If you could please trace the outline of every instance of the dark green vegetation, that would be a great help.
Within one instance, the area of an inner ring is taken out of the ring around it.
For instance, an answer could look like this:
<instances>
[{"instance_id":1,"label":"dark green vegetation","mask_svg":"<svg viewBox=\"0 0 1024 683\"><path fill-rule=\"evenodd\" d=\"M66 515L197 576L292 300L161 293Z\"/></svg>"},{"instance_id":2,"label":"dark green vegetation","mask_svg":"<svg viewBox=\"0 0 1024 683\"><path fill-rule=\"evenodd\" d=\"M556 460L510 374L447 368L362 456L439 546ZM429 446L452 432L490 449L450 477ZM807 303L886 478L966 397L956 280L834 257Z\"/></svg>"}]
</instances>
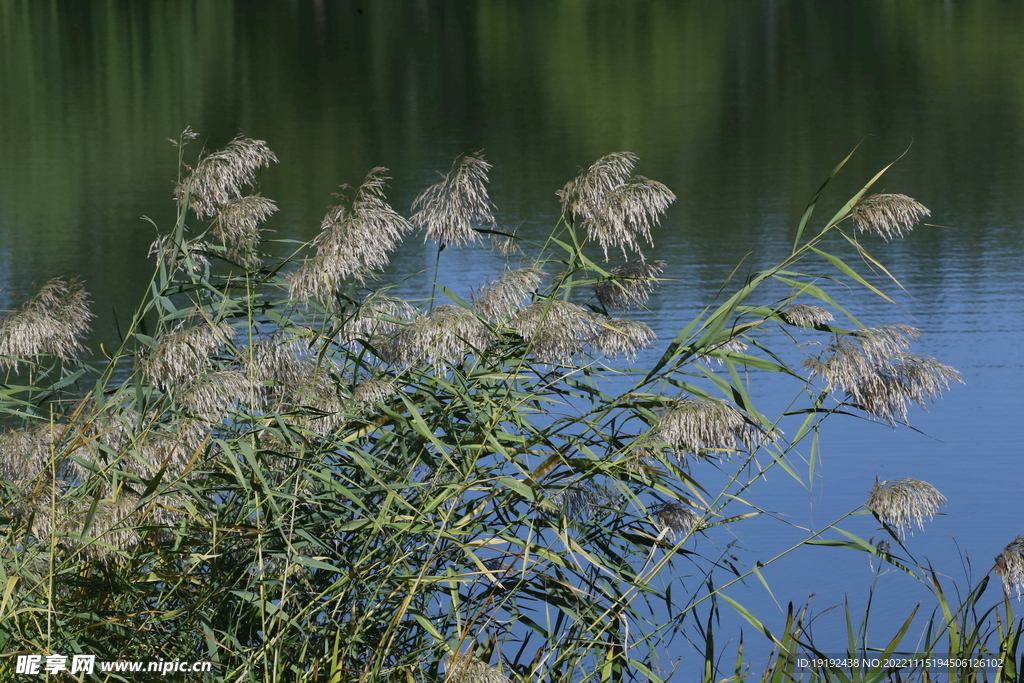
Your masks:
<instances>
[{"instance_id":1,"label":"dark green vegetation","mask_svg":"<svg viewBox=\"0 0 1024 683\"><path fill-rule=\"evenodd\" d=\"M386 169L372 169L359 187L343 189L316 239L285 259L268 258L261 226L277 206L246 188L277 159L262 141L241 138L181 169L176 224L154 243L155 273L139 309L101 363L81 360L81 339L91 316L86 293L76 282L53 281L1 323L0 360L7 373L0 404L13 428L1 434L0 652L86 653L105 659L213 660L219 681L657 680L691 675L696 658L707 681L760 676L761 666L716 645L716 612L736 610L778 651L766 679L885 680L888 671L798 671L795 658L817 651L800 611L775 635L728 593L739 580L761 581L770 557L747 566L703 541L719 527L742 525L765 514L746 495L768 469L802 480L802 461L814 465L820 423L838 411L899 425L913 404L924 404L960 378L952 367L908 351L917 330L901 325L866 327L829 294L838 281L887 296L826 248L832 241L855 248L865 267L884 272L857 236L901 237L929 212L904 194L866 194L881 172L819 228L813 218L817 194L794 232L792 252L775 267L723 285L723 293L667 343L661 357L638 369L629 363L654 342L651 330L622 311L644 306L667 267L643 256L654 225L676 197L664 185L631 173L637 158L626 152L605 156L559 191L564 214L541 245L518 240L494 227L484 158L467 154L417 199L408 220L386 203ZM933 515L945 498L925 481L880 481L858 514L875 514L889 540L872 544L830 524L810 532L783 555L813 544L840 546L917 577L934 592L937 608L923 642L901 643L910 626L878 643L850 621L850 654L945 653L963 657L1007 655L1005 667L977 672L978 680L1013 680L1019 630L1006 600L980 613L987 579L960 600L949 602L937 576L912 558L901 536ZM431 300L409 301L372 285L399 241L414 230L436 243L437 264L447 248L489 246L507 255L509 267L473 293L450 291L435 273ZM755 406L750 388L769 374L790 382L792 401L775 415ZM1023 544L1010 544L996 565L1008 590L1024 585ZM690 475L695 462L716 462L725 484L711 488ZM193 134L188 129L176 143L183 153Z\"/></svg>"}]
</instances>

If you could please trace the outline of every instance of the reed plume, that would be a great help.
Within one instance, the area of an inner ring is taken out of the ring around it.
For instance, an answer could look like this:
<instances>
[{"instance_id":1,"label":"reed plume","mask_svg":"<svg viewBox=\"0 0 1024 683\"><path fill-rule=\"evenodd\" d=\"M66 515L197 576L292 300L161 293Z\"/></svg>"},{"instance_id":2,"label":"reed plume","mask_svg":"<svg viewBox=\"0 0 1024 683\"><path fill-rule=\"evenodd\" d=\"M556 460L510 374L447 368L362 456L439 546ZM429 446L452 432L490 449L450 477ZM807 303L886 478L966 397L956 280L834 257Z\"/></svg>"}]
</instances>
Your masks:
<instances>
[{"instance_id":1,"label":"reed plume","mask_svg":"<svg viewBox=\"0 0 1024 683\"><path fill-rule=\"evenodd\" d=\"M66 361L71 360L84 349L80 339L89 332L89 321L93 316L88 307L88 296L81 283L75 281L67 282L54 278L41 288L39 292L19 310L5 317L0 325L0 364L17 370L19 362L25 362L25 358L51 355Z\"/></svg>"},{"instance_id":2,"label":"reed plume","mask_svg":"<svg viewBox=\"0 0 1024 683\"><path fill-rule=\"evenodd\" d=\"M916 524L919 529L923 529L925 519L930 520L942 505L946 504L946 498L933 486L926 482L911 478L903 478L896 480L876 482L866 503L867 507L874 511L882 522L893 527L902 536Z\"/></svg>"},{"instance_id":3,"label":"reed plume","mask_svg":"<svg viewBox=\"0 0 1024 683\"><path fill-rule=\"evenodd\" d=\"M854 223L859 231L872 233L880 236L887 242L910 233L923 217L931 216L931 211L915 200L903 194L875 194L859 201L851 212Z\"/></svg>"},{"instance_id":4,"label":"reed plume","mask_svg":"<svg viewBox=\"0 0 1024 683\"><path fill-rule=\"evenodd\" d=\"M641 239L653 246L650 228L660 222L660 217L677 197L663 184L640 176L629 176L638 158L630 152L611 154L601 158L557 193L561 200L563 215L576 217L587 232L588 238L599 242L607 260L609 247L620 248L625 256L627 246L645 259L639 244Z\"/></svg>"},{"instance_id":5,"label":"reed plume","mask_svg":"<svg viewBox=\"0 0 1024 683\"><path fill-rule=\"evenodd\" d=\"M418 230L425 230L425 240L433 240L447 246L458 246L481 241L480 234L473 230L473 224L496 225L492 212L493 206L487 192L488 173L492 166L484 160L482 152L458 156L449 172L442 180L428 188L415 199L412 205L413 215L410 222Z\"/></svg>"},{"instance_id":6,"label":"reed plume","mask_svg":"<svg viewBox=\"0 0 1024 683\"><path fill-rule=\"evenodd\" d=\"M1019 600L1024 590L1024 536L1018 536L1014 541L1007 545L995 559L994 570L1003 582L1004 592L1008 596L1011 591L1015 591Z\"/></svg>"},{"instance_id":7,"label":"reed plume","mask_svg":"<svg viewBox=\"0 0 1024 683\"><path fill-rule=\"evenodd\" d=\"M804 304L795 304L784 310L781 314L784 320L790 324L801 327L816 327L835 320L832 313L825 309L817 306Z\"/></svg>"},{"instance_id":8,"label":"reed plume","mask_svg":"<svg viewBox=\"0 0 1024 683\"><path fill-rule=\"evenodd\" d=\"M446 666L445 683L511 683L511 680L497 669L483 662L472 654L468 653L460 654L456 653L449 656L446 660Z\"/></svg>"},{"instance_id":9,"label":"reed plume","mask_svg":"<svg viewBox=\"0 0 1024 683\"><path fill-rule=\"evenodd\" d=\"M660 438L667 443L678 454L690 453L697 455L710 451L721 453L753 448L757 443L761 431L749 423L742 412L719 399L682 398L669 400L660 413L656 428Z\"/></svg>"},{"instance_id":10,"label":"reed plume","mask_svg":"<svg viewBox=\"0 0 1024 683\"><path fill-rule=\"evenodd\" d=\"M384 349L384 358L394 365L404 367L419 362L439 368L446 363L459 363L468 352L480 353L492 347L496 340L488 326L481 321L475 311L452 305L440 305L428 314L417 317L393 337Z\"/></svg>"},{"instance_id":11,"label":"reed plume","mask_svg":"<svg viewBox=\"0 0 1024 683\"><path fill-rule=\"evenodd\" d=\"M538 300L520 310L512 317L510 324L530 346L535 357L539 360L550 363L571 362L573 356L581 352L585 342L593 338L597 327L592 315L584 309L572 303L560 300Z\"/></svg>"},{"instance_id":12,"label":"reed plume","mask_svg":"<svg viewBox=\"0 0 1024 683\"><path fill-rule=\"evenodd\" d=\"M349 277L362 282L388 264L390 255L411 228L411 224L387 203L384 191L389 179L386 168L378 167L370 171L362 184L355 190L351 201L331 208L321 223L321 230L313 243L317 249L316 255L303 261L300 267L288 277L289 294L293 298L306 301L315 300L325 304L332 299L339 286Z\"/></svg>"},{"instance_id":13,"label":"reed plume","mask_svg":"<svg viewBox=\"0 0 1024 683\"><path fill-rule=\"evenodd\" d=\"M824 378L830 386L845 392L848 398L865 411L891 424L907 421L909 404L914 403L926 408L926 400L934 400L955 381L962 382L960 375L955 369L927 356L917 356L907 353L911 340L919 336L917 329L904 325L892 325L864 329L848 335L834 337L823 353L804 362L812 377L819 376Z\"/></svg>"},{"instance_id":14,"label":"reed plume","mask_svg":"<svg viewBox=\"0 0 1024 683\"><path fill-rule=\"evenodd\" d=\"M241 199L243 186L252 186L258 169L279 161L264 141L238 136L221 150L203 156L192 171L176 188L175 195L178 202L183 202L187 191L189 198L189 206L199 218L214 217L232 200Z\"/></svg>"},{"instance_id":15,"label":"reed plume","mask_svg":"<svg viewBox=\"0 0 1024 683\"><path fill-rule=\"evenodd\" d=\"M657 337L653 330L646 324L642 322L623 318L599 317L592 317L597 331L587 340L595 350L606 356L617 357L620 353L629 360L635 359L639 351L649 347Z\"/></svg>"},{"instance_id":16,"label":"reed plume","mask_svg":"<svg viewBox=\"0 0 1024 683\"><path fill-rule=\"evenodd\" d=\"M483 316L495 322L505 320L521 308L523 300L532 295L540 284L545 274L543 270L531 266L508 271L493 282L489 283L477 291L472 298L473 303Z\"/></svg>"},{"instance_id":17,"label":"reed plume","mask_svg":"<svg viewBox=\"0 0 1024 683\"><path fill-rule=\"evenodd\" d=\"M594 292L600 304L606 308L627 308L643 306L648 300L650 294L657 285L657 278L662 274L665 264L664 260L656 260L651 262L629 263L614 267L609 272L609 278L594 284Z\"/></svg>"},{"instance_id":18,"label":"reed plume","mask_svg":"<svg viewBox=\"0 0 1024 683\"><path fill-rule=\"evenodd\" d=\"M690 507L679 503L665 503L655 507L652 511L657 524L665 530L670 541L674 542L685 537L697 528L702 517Z\"/></svg>"},{"instance_id":19,"label":"reed plume","mask_svg":"<svg viewBox=\"0 0 1024 683\"><path fill-rule=\"evenodd\" d=\"M141 351L136 357L136 363L148 381L162 389L179 388L189 383L204 372L209 362L209 355L232 338L232 327L225 323L202 323L192 327L184 327L183 324L173 331L163 334L152 348Z\"/></svg>"}]
</instances>

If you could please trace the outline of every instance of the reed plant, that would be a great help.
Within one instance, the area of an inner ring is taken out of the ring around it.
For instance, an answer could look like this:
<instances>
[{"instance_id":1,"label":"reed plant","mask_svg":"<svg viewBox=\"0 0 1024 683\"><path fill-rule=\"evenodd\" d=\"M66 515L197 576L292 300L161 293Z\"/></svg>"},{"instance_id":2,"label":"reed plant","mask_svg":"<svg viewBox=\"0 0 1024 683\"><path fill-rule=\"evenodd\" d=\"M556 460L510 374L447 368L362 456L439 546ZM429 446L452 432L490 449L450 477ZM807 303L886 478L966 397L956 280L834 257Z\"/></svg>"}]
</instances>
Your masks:
<instances>
[{"instance_id":1,"label":"reed plant","mask_svg":"<svg viewBox=\"0 0 1024 683\"><path fill-rule=\"evenodd\" d=\"M792 659L807 642L807 612L793 613L778 637L728 593L777 558L810 544L846 545L914 572L910 563L851 534L829 541L841 519L773 557L744 568L701 539L764 513L746 497L767 470L778 469L807 485L801 455L816 447L821 421L837 413L857 413L894 426L960 378L953 368L909 350L917 331L907 326L864 326L825 289L836 279L887 297L869 278L825 248L830 239L850 245L868 267L885 272L857 236L860 230L889 240L909 233L928 209L902 194L867 195L880 173L812 234L816 193L796 230L792 252L782 263L733 284L659 348L650 327L633 316L672 271L643 253L675 195L662 184L632 173L638 158L625 152L600 159L561 189L562 216L544 242L532 243L499 229L486 188L491 167L480 153L464 155L402 215L387 202L387 169L373 168L358 187L343 187L316 237L286 258L269 257L263 225L277 207L254 190L260 173L278 161L265 142L242 137L189 163L190 128L174 141L181 165L175 221L153 244L154 277L115 343L84 353L91 303L81 283L54 280L0 323L0 363L7 373L0 400L6 426L0 436L0 653L89 653L101 659L212 661L211 681L665 681L697 658L706 680L745 679L751 666L741 652L734 672L721 672L712 616L724 604L755 624L778 652L763 680L799 679ZM380 279L395 248L411 233L423 233L441 261L445 247L495 245L508 265L472 292L454 292L434 270L430 301L410 301ZM922 481L881 482L866 505L901 544L903 532L936 512L943 496ZM956 635L961 650L983 647L973 620L977 589L957 609L944 602L933 636ZM780 414L765 414L751 399L750 383L773 375L790 383L794 399ZM1008 587L1020 591L1023 561L1018 538L997 565ZM1014 654L1019 631L1006 602L999 623L999 646ZM703 461L728 474L720 490L705 488L694 474ZM776 345L792 343L803 364ZM937 590L934 574L916 573Z\"/></svg>"}]
</instances>

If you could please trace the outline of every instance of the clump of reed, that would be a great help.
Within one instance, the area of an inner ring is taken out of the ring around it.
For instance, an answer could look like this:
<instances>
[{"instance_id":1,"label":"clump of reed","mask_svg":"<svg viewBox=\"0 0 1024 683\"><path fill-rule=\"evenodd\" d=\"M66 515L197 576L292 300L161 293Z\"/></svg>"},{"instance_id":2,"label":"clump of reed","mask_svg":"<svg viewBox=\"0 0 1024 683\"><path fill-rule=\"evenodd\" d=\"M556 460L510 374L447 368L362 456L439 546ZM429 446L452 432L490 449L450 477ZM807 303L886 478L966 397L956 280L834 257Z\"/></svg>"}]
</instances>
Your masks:
<instances>
[{"instance_id":1,"label":"clump of reed","mask_svg":"<svg viewBox=\"0 0 1024 683\"><path fill-rule=\"evenodd\" d=\"M5 651L83 652L109 658L212 659L222 680L407 680L456 681L668 679L674 668L668 644L687 638L715 661L712 632L690 627L699 608L725 595L730 584L688 577L718 575L722 566L706 536L762 513L746 495L773 466L798 479L796 449L838 405L896 425L959 378L952 368L908 351L917 332L905 326L843 327L817 269L796 273L801 261L819 256L842 277L853 269L823 251L826 239L847 224L891 238L904 235L925 210L898 195L869 196L804 240L801 226L792 254L698 315L661 348L642 311L661 283L672 280L671 265L642 253L676 196L662 184L633 173L637 156L611 153L561 188L562 215L541 251L531 254L501 226L487 186L492 167L480 153L464 155L414 202L407 218L388 203L388 169L372 168L356 188L344 186L306 250L281 261L261 252L264 227L277 206L258 192L258 173L278 162L265 142L241 137L181 168L173 227L154 242L155 274L118 344L104 344L105 358L82 357L91 313L83 284L55 280L0 322L0 360L11 381L0 398L8 423L0 436L0 647ZM502 237L499 254L526 260L505 265L470 292L455 292L434 272L433 299L414 303L378 282L395 247L413 232L441 246L483 247L485 234ZM905 479L879 484L866 507L901 533L934 515L943 497L921 481ZM740 376L770 370L790 380L802 409L771 417L758 410ZM781 327L798 345L818 335L827 346L801 370L771 351ZM995 567L1009 587L1020 587L1020 550L1008 548ZM702 463L734 472L723 491L709 493L699 485ZM773 280L793 288L783 300L755 301ZM189 128L174 142L183 158L195 134ZM790 431L781 428L792 414L808 416ZM759 571L729 563L739 580Z\"/></svg>"}]
</instances>

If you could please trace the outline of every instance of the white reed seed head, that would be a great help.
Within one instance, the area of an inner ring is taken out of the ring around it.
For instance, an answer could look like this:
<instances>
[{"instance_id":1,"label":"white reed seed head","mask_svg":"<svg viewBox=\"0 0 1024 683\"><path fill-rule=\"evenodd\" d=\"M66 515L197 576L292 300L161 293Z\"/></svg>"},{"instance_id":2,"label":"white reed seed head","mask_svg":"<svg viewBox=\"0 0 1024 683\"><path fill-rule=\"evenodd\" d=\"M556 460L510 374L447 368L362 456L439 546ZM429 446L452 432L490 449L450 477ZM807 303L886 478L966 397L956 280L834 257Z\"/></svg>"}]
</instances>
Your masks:
<instances>
[{"instance_id":1,"label":"white reed seed head","mask_svg":"<svg viewBox=\"0 0 1024 683\"><path fill-rule=\"evenodd\" d=\"M611 154L601 158L557 193L562 202L563 214L579 219L589 238L598 241L607 260L609 247L620 248L625 256L627 246L644 258L638 243L641 238L653 246L650 228L660 222L660 217L677 197L663 184L640 176L629 176L638 157L630 152Z\"/></svg>"},{"instance_id":2,"label":"white reed seed head","mask_svg":"<svg viewBox=\"0 0 1024 683\"><path fill-rule=\"evenodd\" d=\"M20 310L10 314L0 322L0 366L17 368L26 358L47 355L55 356L64 360L70 360L83 350L81 338L89 332L89 321L93 316L88 307L88 296L81 283L55 279L50 281L30 300Z\"/></svg>"},{"instance_id":3,"label":"white reed seed head","mask_svg":"<svg viewBox=\"0 0 1024 683\"><path fill-rule=\"evenodd\" d=\"M354 387L351 393L351 400L358 404L368 406L384 402L396 394L396 389L394 384L388 381L376 379L369 379L360 383Z\"/></svg>"},{"instance_id":4,"label":"white reed seed head","mask_svg":"<svg viewBox=\"0 0 1024 683\"><path fill-rule=\"evenodd\" d=\"M946 498L933 486L926 482L911 478L904 478L896 480L876 482L865 505L877 514L880 520L895 529L902 536L916 524L919 529L923 529L925 519L930 520L942 505L946 504Z\"/></svg>"},{"instance_id":5,"label":"white reed seed head","mask_svg":"<svg viewBox=\"0 0 1024 683\"><path fill-rule=\"evenodd\" d=\"M481 353L491 348L496 340L488 326L484 324L473 310L451 305L440 305L428 314L414 319L404 329L397 333L383 350L386 359L394 365L403 367L416 363L426 363L438 368L447 363L459 363L468 352Z\"/></svg>"},{"instance_id":6,"label":"white reed seed head","mask_svg":"<svg viewBox=\"0 0 1024 683\"><path fill-rule=\"evenodd\" d=\"M732 338L706 347L704 353L698 354L698 359L706 363L714 362L720 365L724 365L724 361L720 355L716 355L722 352L739 353L746 351L749 347L743 340L736 338Z\"/></svg>"},{"instance_id":7,"label":"white reed seed head","mask_svg":"<svg viewBox=\"0 0 1024 683\"><path fill-rule=\"evenodd\" d=\"M649 347L657 337L653 330L643 322L622 318L598 317L593 318L595 323L596 333L588 340L595 350L606 356L617 357L620 353L630 360L635 359L639 351Z\"/></svg>"},{"instance_id":8,"label":"white reed seed head","mask_svg":"<svg viewBox=\"0 0 1024 683\"><path fill-rule=\"evenodd\" d=\"M902 237L910 233L923 217L931 216L930 210L912 198L901 194L875 194L859 201L851 212L854 223L859 231L872 233L880 236L887 242L896 237Z\"/></svg>"},{"instance_id":9,"label":"white reed seed head","mask_svg":"<svg viewBox=\"0 0 1024 683\"><path fill-rule=\"evenodd\" d=\"M526 267L506 272L496 280L479 289L472 299L475 306L483 316L495 322L503 321L522 308L522 300L534 294L545 275L543 270L531 267Z\"/></svg>"},{"instance_id":10,"label":"white reed seed head","mask_svg":"<svg viewBox=\"0 0 1024 683\"><path fill-rule=\"evenodd\" d=\"M671 542L684 538L699 525L702 516L688 506L677 503L665 503L653 510L656 523L667 531L667 536Z\"/></svg>"},{"instance_id":11,"label":"white reed seed head","mask_svg":"<svg viewBox=\"0 0 1024 683\"><path fill-rule=\"evenodd\" d=\"M180 327L174 331L163 334L157 341L156 345L139 353L136 357L136 362L146 379L162 389L184 386L203 373L209 362L209 355L222 345L231 339L233 329L226 323L213 324L203 323L190 328Z\"/></svg>"},{"instance_id":12,"label":"white reed seed head","mask_svg":"<svg viewBox=\"0 0 1024 683\"><path fill-rule=\"evenodd\" d=\"M405 300L374 292L358 305L357 309L344 325L344 335L347 344L354 344L362 339L370 342L395 333L418 314L417 310Z\"/></svg>"},{"instance_id":13,"label":"white reed seed head","mask_svg":"<svg viewBox=\"0 0 1024 683\"><path fill-rule=\"evenodd\" d=\"M911 339L919 337L919 331L903 324L863 329L848 335L835 337L822 354L803 363L813 377L822 376L830 386L843 392L857 405L869 413L893 425L908 420L910 402L926 408L926 400L934 400L953 382L962 382L959 371L928 356L917 356L907 353Z\"/></svg>"},{"instance_id":14,"label":"white reed seed head","mask_svg":"<svg viewBox=\"0 0 1024 683\"><path fill-rule=\"evenodd\" d=\"M260 225L279 209L274 202L258 194L231 199L222 206L214 222L212 231L228 248L227 258L236 260L248 267L258 266L261 261L255 252L261 237Z\"/></svg>"},{"instance_id":15,"label":"white reed seed head","mask_svg":"<svg viewBox=\"0 0 1024 683\"><path fill-rule=\"evenodd\" d=\"M701 454L706 451L727 452L755 448L762 432L750 423L741 411L719 399L691 399L672 399L660 413L656 428L660 438L667 443L678 454Z\"/></svg>"},{"instance_id":16,"label":"white reed seed head","mask_svg":"<svg viewBox=\"0 0 1024 683\"><path fill-rule=\"evenodd\" d=\"M252 186L258 169L279 161L264 141L238 136L220 151L208 154L201 158L195 168L176 190L175 194L179 204L183 199L187 187L190 194L189 206L199 218L216 216L230 200L241 198L242 187Z\"/></svg>"},{"instance_id":17,"label":"white reed seed head","mask_svg":"<svg viewBox=\"0 0 1024 683\"><path fill-rule=\"evenodd\" d=\"M386 202L384 191L388 178L386 168L379 167L371 170L361 186L356 190L350 203L333 207L322 221L320 233L314 241L318 251L315 256L306 260L288 279L290 297L305 301L316 300L324 304L331 299L341 283L350 278L363 282L388 264L390 255L400 243L405 233L411 230L412 225Z\"/></svg>"},{"instance_id":18,"label":"white reed seed head","mask_svg":"<svg viewBox=\"0 0 1024 683\"><path fill-rule=\"evenodd\" d=\"M1024 590L1024 536L1018 536L1014 541L1007 545L995 559L995 572L1002 580L1005 594L1009 595L1011 591L1015 591L1019 600Z\"/></svg>"},{"instance_id":19,"label":"white reed seed head","mask_svg":"<svg viewBox=\"0 0 1024 683\"><path fill-rule=\"evenodd\" d=\"M802 327L816 327L828 322L834 321L834 317L832 313L825 309L817 306L804 304L796 304L791 306L781 313L784 320L790 324Z\"/></svg>"},{"instance_id":20,"label":"white reed seed head","mask_svg":"<svg viewBox=\"0 0 1024 683\"><path fill-rule=\"evenodd\" d=\"M609 279L594 284L594 292L600 304L606 308L627 308L643 306L649 300L649 295L657 285L657 278L664 271L665 261L658 260L650 262L629 263L614 267L609 272Z\"/></svg>"},{"instance_id":21,"label":"white reed seed head","mask_svg":"<svg viewBox=\"0 0 1024 683\"><path fill-rule=\"evenodd\" d=\"M486 664L470 653L457 654L449 655L445 662L446 666L445 683L511 683L510 679L496 668Z\"/></svg>"},{"instance_id":22,"label":"white reed seed head","mask_svg":"<svg viewBox=\"0 0 1024 683\"><path fill-rule=\"evenodd\" d=\"M488 173L492 166L485 161L481 152L459 156L446 176L439 182L428 188L415 199L412 205L413 215L410 222L416 229L425 231L425 240L433 240L449 246L457 246L481 241L481 235L472 229L473 224L496 225L492 212L493 206L487 192Z\"/></svg>"},{"instance_id":23,"label":"white reed seed head","mask_svg":"<svg viewBox=\"0 0 1024 683\"><path fill-rule=\"evenodd\" d=\"M516 313L509 322L511 326L531 346L534 357L543 362L551 363L570 362L574 356L582 351L584 342L593 338L598 328L592 315L584 309L572 303L555 299L546 299L533 302Z\"/></svg>"}]
</instances>

